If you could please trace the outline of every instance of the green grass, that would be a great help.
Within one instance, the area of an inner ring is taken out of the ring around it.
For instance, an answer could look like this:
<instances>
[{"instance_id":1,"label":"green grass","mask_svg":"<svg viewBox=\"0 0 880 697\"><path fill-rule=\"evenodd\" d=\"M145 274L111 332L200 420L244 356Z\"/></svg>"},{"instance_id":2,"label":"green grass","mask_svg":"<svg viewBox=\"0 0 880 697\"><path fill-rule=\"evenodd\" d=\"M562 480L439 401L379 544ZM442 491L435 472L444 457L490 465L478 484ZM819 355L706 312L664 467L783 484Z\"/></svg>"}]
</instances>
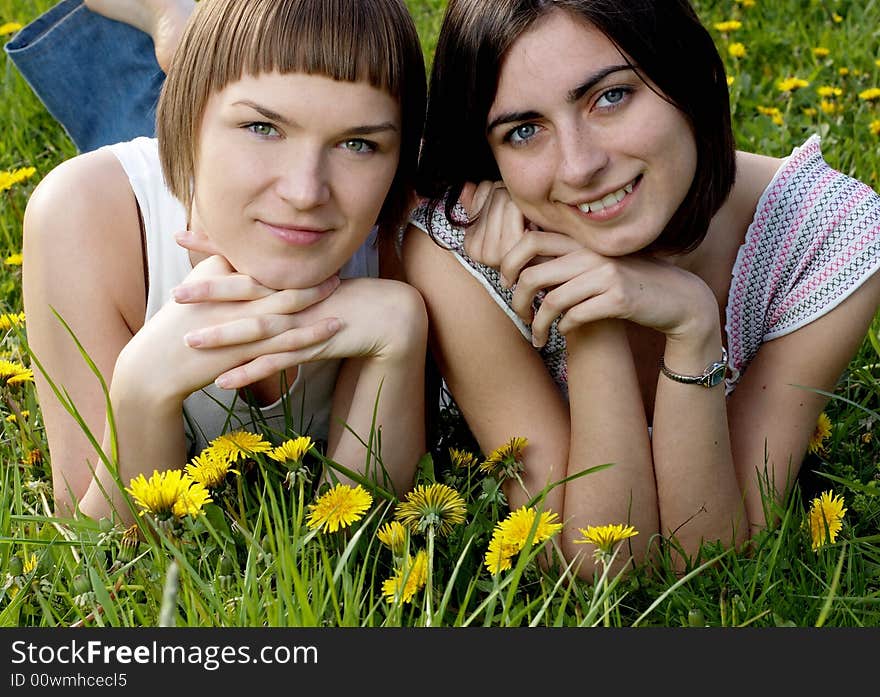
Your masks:
<instances>
[{"instance_id":1,"label":"green grass","mask_svg":"<svg viewBox=\"0 0 880 697\"><path fill-rule=\"evenodd\" d=\"M124 530L105 521L52 519L50 464L39 410L31 384L0 386L0 626L149 626L172 623L185 626L761 626L880 626L880 453L877 321L825 409L834 427L822 450L807 457L798 485L779 512L780 524L758 536L749 555L707 547L683 576L666 563L622 577L580 583L558 564L538 565L534 546L513 560L513 569L492 577L482 563L494 525L508 514L497 481L476 471L451 468L447 447L456 446L478 452L454 412L444 412L438 440L420 467L420 482L444 482L463 495L468 516L448 537L415 532L409 536L410 552L429 550L430 589L416 592L411 603L387 603L381 585L395 573L397 560L376 538L379 527L393 519L395 507L377 498L365 518L337 534L314 533L306 523L315 488L303 479L285 488L286 469L262 455L246 459L204 516L188 519L172 535L143 516L137 546L125 543ZM880 122L880 100L860 99L858 93L880 84L880 1L757 0L751 8L730 0L702 0L695 5L707 25L738 18L743 26L727 34L712 30L733 79L731 96L739 147L783 157L815 131L821 135L829 164L878 188L880 137L870 131L872 122ZM41 177L76 150L4 56L0 58L0 171L35 166L35 175L0 194L0 313L21 312L20 266L4 262L21 250L21 221L27 197ZM838 540L813 551L804 522L809 501L825 489L844 497L847 510ZM429 60L445 2L441 0L410 0ZM28 21L52 4L48 0L0 0L0 23ZM12 330L0 335L0 358L29 363L22 337ZM793 92L779 91L778 80L796 76L811 83ZM817 87L838 87L842 92L823 105ZM733 42L743 43L745 56L733 59L727 50ZM662 557L669 554L668 541L656 540ZM545 547L557 562L553 540Z\"/></svg>"}]
</instances>

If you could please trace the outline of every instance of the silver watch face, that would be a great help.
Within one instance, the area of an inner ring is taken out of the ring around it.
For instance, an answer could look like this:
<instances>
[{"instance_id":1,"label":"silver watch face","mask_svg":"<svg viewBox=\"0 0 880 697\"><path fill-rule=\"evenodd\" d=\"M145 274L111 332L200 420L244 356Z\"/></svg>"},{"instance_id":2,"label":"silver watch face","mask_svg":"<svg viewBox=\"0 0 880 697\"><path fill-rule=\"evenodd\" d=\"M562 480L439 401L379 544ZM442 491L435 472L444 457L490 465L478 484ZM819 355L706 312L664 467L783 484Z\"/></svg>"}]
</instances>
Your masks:
<instances>
[{"instance_id":1,"label":"silver watch face","mask_svg":"<svg viewBox=\"0 0 880 697\"><path fill-rule=\"evenodd\" d=\"M723 382L726 375L726 363L715 363L709 372L706 376L706 383L708 387L713 387Z\"/></svg>"}]
</instances>

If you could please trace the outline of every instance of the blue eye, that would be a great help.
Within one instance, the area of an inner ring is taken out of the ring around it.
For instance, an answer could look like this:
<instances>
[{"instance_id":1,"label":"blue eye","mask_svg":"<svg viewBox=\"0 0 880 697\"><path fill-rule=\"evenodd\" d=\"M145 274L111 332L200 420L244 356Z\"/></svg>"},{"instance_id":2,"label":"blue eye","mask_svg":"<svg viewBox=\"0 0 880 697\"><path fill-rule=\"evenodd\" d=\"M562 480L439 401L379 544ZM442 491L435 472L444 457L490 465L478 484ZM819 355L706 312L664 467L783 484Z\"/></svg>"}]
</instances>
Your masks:
<instances>
[{"instance_id":1,"label":"blue eye","mask_svg":"<svg viewBox=\"0 0 880 697\"><path fill-rule=\"evenodd\" d=\"M359 154L372 152L376 150L376 144L363 139L349 139L341 142L341 147L346 150Z\"/></svg>"},{"instance_id":2,"label":"blue eye","mask_svg":"<svg viewBox=\"0 0 880 697\"><path fill-rule=\"evenodd\" d=\"M274 126L265 122L254 122L246 125L245 128L249 130L258 136L269 137L278 135L278 133Z\"/></svg>"},{"instance_id":3,"label":"blue eye","mask_svg":"<svg viewBox=\"0 0 880 697\"><path fill-rule=\"evenodd\" d=\"M535 136L538 131L538 125L531 123L525 123L514 128L506 135L505 140L514 145L523 144Z\"/></svg>"},{"instance_id":4,"label":"blue eye","mask_svg":"<svg viewBox=\"0 0 880 697\"><path fill-rule=\"evenodd\" d=\"M600 96L595 105L600 108L612 108L618 106L623 102L630 91L626 88L620 87L616 87L605 91Z\"/></svg>"}]
</instances>

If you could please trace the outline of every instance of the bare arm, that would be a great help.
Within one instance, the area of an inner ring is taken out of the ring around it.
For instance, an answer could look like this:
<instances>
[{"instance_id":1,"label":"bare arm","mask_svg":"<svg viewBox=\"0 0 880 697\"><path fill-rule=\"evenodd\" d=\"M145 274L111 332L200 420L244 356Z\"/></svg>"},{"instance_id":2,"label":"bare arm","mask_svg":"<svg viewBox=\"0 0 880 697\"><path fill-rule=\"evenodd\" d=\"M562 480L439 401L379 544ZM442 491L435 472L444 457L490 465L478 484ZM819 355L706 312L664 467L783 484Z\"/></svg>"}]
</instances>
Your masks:
<instances>
[{"instance_id":1,"label":"bare arm","mask_svg":"<svg viewBox=\"0 0 880 697\"><path fill-rule=\"evenodd\" d=\"M880 302L880 274L876 274L833 311L790 334L763 344L729 400L728 409L732 447L737 475L744 491L748 518L753 528L764 526L765 520L758 480L763 478L766 460L767 475L779 499L789 489L799 470L819 414L827 402L827 397L814 390L831 392L863 341Z\"/></svg>"},{"instance_id":2,"label":"bare arm","mask_svg":"<svg viewBox=\"0 0 880 697\"><path fill-rule=\"evenodd\" d=\"M105 434L105 401L98 380L80 355L72 339L52 312L52 307L67 322L108 383L119 353L142 323L145 298L137 212L133 194L116 159L108 153L91 153L62 164L42 181L28 203L24 223L24 266L23 286L29 346L58 388L66 390L94 437L102 444ZM56 398L39 369L34 374L52 456L54 490L59 512L70 513L76 500L83 498L92 480L91 467L101 469L99 455L77 423Z\"/></svg>"},{"instance_id":3,"label":"bare arm","mask_svg":"<svg viewBox=\"0 0 880 697\"><path fill-rule=\"evenodd\" d=\"M633 540L636 555L643 558L657 519L650 468L643 465L648 436L643 416L618 420L603 412L602 398L592 391L602 375L591 372L596 352L617 352L621 337L612 325L604 332L574 338L572 349L578 356L570 366L571 410L547 371L538 353L525 341L511 321L469 273L446 251L438 247L421 231L411 230L405 238L404 259L408 279L421 290L428 308L434 350L441 371L481 448L487 453L517 435L530 440L524 454L524 492L513 482L505 488L511 508L519 507L548 484L596 465L617 461L617 466L576 479L576 484L556 487L549 493L544 505L566 521L562 543L569 556L585 549L572 543L580 526L630 521L644 533ZM591 436L604 427L626 430L627 435L608 439L612 447L595 448ZM590 578L594 560L586 554L579 571ZM642 429L639 436L631 438L637 427ZM632 461L631 452L642 454ZM579 502L590 500L591 507Z\"/></svg>"}]
</instances>

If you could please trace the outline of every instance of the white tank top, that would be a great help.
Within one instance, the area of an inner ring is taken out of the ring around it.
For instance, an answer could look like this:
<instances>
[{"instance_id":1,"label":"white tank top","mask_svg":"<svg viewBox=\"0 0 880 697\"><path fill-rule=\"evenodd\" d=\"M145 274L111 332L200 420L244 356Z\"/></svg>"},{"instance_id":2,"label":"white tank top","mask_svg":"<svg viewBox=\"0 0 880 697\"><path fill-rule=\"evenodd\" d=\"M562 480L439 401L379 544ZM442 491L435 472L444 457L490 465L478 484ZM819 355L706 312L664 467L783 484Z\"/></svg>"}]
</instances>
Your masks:
<instances>
[{"instance_id":1,"label":"white tank top","mask_svg":"<svg viewBox=\"0 0 880 697\"><path fill-rule=\"evenodd\" d=\"M233 390L223 390L211 384L187 397L184 403L184 418L190 457L199 452L217 435L236 429L275 433L279 440L306 433L316 440L326 440L332 397L340 361L328 360L301 365L286 398L265 407L251 406ZM139 206L144 225L149 285L146 306L145 323L170 299L171 289L182 282L192 269L188 252L174 241L174 231L186 229L186 210L166 187L160 164L156 139L142 137L107 147L119 160L129 179ZM378 277L378 258L374 228L365 242L341 270L340 278Z\"/></svg>"}]
</instances>

